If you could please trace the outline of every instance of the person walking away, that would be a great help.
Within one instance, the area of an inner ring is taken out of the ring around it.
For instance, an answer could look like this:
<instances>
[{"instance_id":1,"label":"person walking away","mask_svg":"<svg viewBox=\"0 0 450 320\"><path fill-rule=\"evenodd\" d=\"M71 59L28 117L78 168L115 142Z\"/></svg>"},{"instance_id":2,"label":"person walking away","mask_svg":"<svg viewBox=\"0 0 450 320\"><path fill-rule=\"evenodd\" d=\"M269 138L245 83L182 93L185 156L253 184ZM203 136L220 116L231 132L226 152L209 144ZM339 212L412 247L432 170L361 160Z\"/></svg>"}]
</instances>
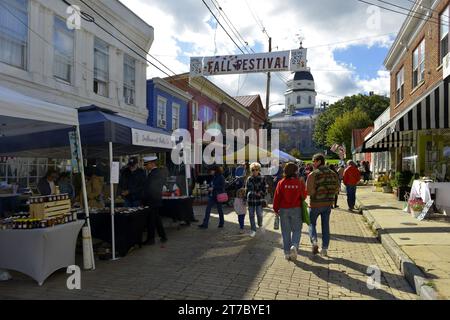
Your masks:
<instances>
[{"instance_id":1,"label":"person walking away","mask_svg":"<svg viewBox=\"0 0 450 320\"><path fill-rule=\"evenodd\" d=\"M314 169L308 177L307 183L307 192L310 198L310 220L309 233L312 246L312 250L313 254L318 254L319 252L317 232L316 228L318 217L321 216L322 236L322 247L321 254L327 257L330 240L330 227L329 223L333 204L335 200L335 196L339 191L338 175L327 167L325 165L325 157L321 154L316 154L313 158L313 165Z\"/></svg>"},{"instance_id":2,"label":"person walking away","mask_svg":"<svg viewBox=\"0 0 450 320\"><path fill-rule=\"evenodd\" d=\"M283 248L286 259L294 261L297 259L297 255L299 248L301 236L302 222L302 201L306 199L307 194L305 184L303 179L299 179L297 175L298 167L293 163L288 163L284 170L284 177L277 186L274 197L273 207L275 214L279 216L281 221L281 229L283 241Z\"/></svg>"},{"instance_id":3,"label":"person walking away","mask_svg":"<svg viewBox=\"0 0 450 320\"><path fill-rule=\"evenodd\" d=\"M145 171L141 168L139 168L138 161L139 160L135 157L129 159L128 165L122 172L120 177L119 188L118 192L124 200L124 206L128 208L133 207L138 207L141 205L141 201L143 189L146 177Z\"/></svg>"},{"instance_id":4,"label":"person walking away","mask_svg":"<svg viewBox=\"0 0 450 320\"><path fill-rule=\"evenodd\" d=\"M207 229L209 225L209 221L212 208L216 205L218 210L219 216L219 223L218 228L224 228L224 215L221 203L217 201L217 195L225 193L225 179L219 166L214 166L209 169L209 174L213 176L213 178L208 189L208 202L203 222L199 227L199 228L203 229Z\"/></svg>"},{"instance_id":5,"label":"person walking away","mask_svg":"<svg viewBox=\"0 0 450 320\"><path fill-rule=\"evenodd\" d=\"M266 191L266 185L265 180L260 173L261 169L261 165L255 162L250 165L251 176L247 179L245 188L247 193L247 202L251 227L251 231L250 236L253 237L256 235L256 231L255 214L257 217L258 226L263 232L263 210L262 203L265 197Z\"/></svg>"},{"instance_id":6,"label":"person walking away","mask_svg":"<svg viewBox=\"0 0 450 320\"><path fill-rule=\"evenodd\" d=\"M238 217L238 220L240 228L240 234L244 234L245 217L247 209L246 208L245 200L246 196L246 190L242 188L237 191L237 195L235 199L234 200L234 209Z\"/></svg>"},{"instance_id":7,"label":"person walking away","mask_svg":"<svg viewBox=\"0 0 450 320\"><path fill-rule=\"evenodd\" d=\"M345 169L344 174L343 180L346 187L347 195L347 201L349 209L351 212L355 209L356 197L356 192L357 186L361 179L361 174L355 162L350 159L347 164L347 168Z\"/></svg>"},{"instance_id":8,"label":"person walking away","mask_svg":"<svg viewBox=\"0 0 450 320\"><path fill-rule=\"evenodd\" d=\"M158 234L162 243L164 243L168 241L159 212L162 207L162 191L165 181L166 181L163 173L157 166L157 162L158 158L155 156L151 156L143 158L145 169L149 172L144 183L142 200L144 205L149 207L147 221L147 230L148 234L146 244L151 245L155 244L155 230Z\"/></svg>"},{"instance_id":9,"label":"person walking away","mask_svg":"<svg viewBox=\"0 0 450 320\"><path fill-rule=\"evenodd\" d=\"M339 187L340 187L339 176L339 174L337 170L335 164L334 166L333 164L329 166L330 169L334 172L335 172L338 178ZM337 208L339 207L337 203L338 201L339 192L337 192L335 196L334 205L332 208Z\"/></svg>"}]
</instances>

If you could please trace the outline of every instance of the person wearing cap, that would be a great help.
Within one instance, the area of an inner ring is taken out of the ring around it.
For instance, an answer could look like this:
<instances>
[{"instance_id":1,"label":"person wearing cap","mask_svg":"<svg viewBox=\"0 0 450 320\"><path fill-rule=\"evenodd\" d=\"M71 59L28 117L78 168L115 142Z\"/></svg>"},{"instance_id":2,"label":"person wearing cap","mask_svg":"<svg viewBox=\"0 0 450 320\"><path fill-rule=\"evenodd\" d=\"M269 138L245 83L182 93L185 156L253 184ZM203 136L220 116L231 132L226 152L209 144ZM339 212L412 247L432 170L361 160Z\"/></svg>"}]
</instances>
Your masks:
<instances>
[{"instance_id":1,"label":"person wearing cap","mask_svg":"<svg viewBox=\"0 0 450 320\"><path fill-rule=\"evenodd\" d=\"M154 156L144 158L144 166L148 173L144 184L142 201L144 205L149 207L148 214L147 227L148 235L146 244L155 244L155 229L157 231L162 243L167 242L166 235L159 212L162 206L162 191L165 181L164 176L161 171L157 166L158 157Z\"/></svg>"},{"instance_id":2,"label":"person wearing cap","mask_svg":"<svg viewBox=\"0 0 450 320\"><path fill-rule=\"evenodd\" d=\"M138 166L138 159L134 157L129 159L128 165L122 172L121 174L118 193L121 195L125 202L124 206L129 208L132 207L138 207L141 205L141 201L142 193L146 177L145 171Z\"/></svg>"}]
</instances>

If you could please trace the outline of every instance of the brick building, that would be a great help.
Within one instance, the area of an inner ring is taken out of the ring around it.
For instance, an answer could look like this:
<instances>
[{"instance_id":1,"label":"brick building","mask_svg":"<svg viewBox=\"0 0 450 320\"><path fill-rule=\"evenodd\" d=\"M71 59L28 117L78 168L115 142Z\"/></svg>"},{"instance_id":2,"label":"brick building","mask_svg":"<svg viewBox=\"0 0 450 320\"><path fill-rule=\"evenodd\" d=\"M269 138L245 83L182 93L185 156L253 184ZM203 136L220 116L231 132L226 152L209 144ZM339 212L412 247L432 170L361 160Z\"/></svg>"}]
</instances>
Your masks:
<instances>
[{"instance_id":1,"label":"brick building","mask_svg":"<svg viewBox=\"0 0 450 320\"><path fill-rule=\"evenodd\" d=\"M450 51L449 33L450 27L450 0L417 0L412 9L412 13L404 22L385 60L386 69L391 72L391 93L390 120L377 129L374 133L365 143L365 149L376 152L389 151L391 156L391 170L397 171L408 170L421 174L435 177L439 180L445 180L450 178L450 136L449 77L444 78L444 71L449 63L444 63Z\"/></svg>"}]
</instances>

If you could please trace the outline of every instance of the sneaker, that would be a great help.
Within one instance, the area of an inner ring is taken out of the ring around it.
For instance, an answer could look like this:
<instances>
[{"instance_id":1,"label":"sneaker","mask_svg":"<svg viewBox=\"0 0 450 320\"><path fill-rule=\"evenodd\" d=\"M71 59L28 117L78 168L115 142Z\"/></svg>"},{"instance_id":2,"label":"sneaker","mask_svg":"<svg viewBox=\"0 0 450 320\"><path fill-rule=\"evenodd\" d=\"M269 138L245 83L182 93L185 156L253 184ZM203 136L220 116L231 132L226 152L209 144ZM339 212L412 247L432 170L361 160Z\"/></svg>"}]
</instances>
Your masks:
<instances>
[{"instance_id":1,"label":"sneaker","mask_svg":"<svg viewBox=\"0 0 450 320\"><path fill-rule=\"evenodd\" d=\"M219 225L218 228L224 228L224 225Z\"/></svg>"},{"instance_id":2,"label":"sneaker","mask_svg":"<svg viewBox=\"0 0 450 320\"><path fill-rule=\"evenodd\" d=\"M261 233L265 233L265 231L266 231L264 227L260 227L260 229Z\"/></svg>"},{"instance_id":3,"label":"sneaker","mask_svg":"<svg viewBox=\"0 0 450 320\"><path fill-rule=\"evenodd\" d=\"M328 256L327 249L323 249L321 250L321 254L323 257L327 257Z\"/></svg>"},{"instance_id":4,"label":"sneaker","mask_svg":"<svg viewBox=\"0 0 450 320\"><path fill-rule=\"evenodd\" d=\"M319 248L317 244L313 244L312 251L313 254L316 255L319 253Z\"/></svg>"},{"instance_id":5,"label":"sneaker","mask_svg":"<svg viewBox=\"0 0 450 320\"><path fill-rule=\"evenodd\" d=\"M244 229L240 229L239 234L244 234L245 232L245 230Z\"/></svg>"},{"instance_id":6,"label":"sneaker","mask_svg":"<svg viewBox=\"0 0 450 320\"><path fill-rule=\"evenodd\" d=\"M251 231L250 236L250 237L254 238L256 236L256 232L255 231Z\"/></svg>"},{"instance_id":7,"label":"sneaker","mask_svg":"<svg viewBox=\"0 0 450 320\"><path fill-rule=\"evenodd\" d=\"M293 245L290 249L290 256L292 261L296 261L297 259L297 248L294 246Z\"/></svg>"},{"instance_id":8,"label":"sneaker","mask_svg":"<svg viewBox=\"0 0 450 320\"><path fill-rule=\"evenodd\" d=\"M289 254L285 254L285 259L289 261L291 259Z\"/></svg>"},{"instance_id":9,"label":"sneaker","mask_svg":"<svg viewBox=\"0 0 450 320\"><path fill-rule=\"evenodd\" d=\"M208 227L202 224L198 226L198 228L203 229L208 229Z\"/></svg>"}]
</instances>

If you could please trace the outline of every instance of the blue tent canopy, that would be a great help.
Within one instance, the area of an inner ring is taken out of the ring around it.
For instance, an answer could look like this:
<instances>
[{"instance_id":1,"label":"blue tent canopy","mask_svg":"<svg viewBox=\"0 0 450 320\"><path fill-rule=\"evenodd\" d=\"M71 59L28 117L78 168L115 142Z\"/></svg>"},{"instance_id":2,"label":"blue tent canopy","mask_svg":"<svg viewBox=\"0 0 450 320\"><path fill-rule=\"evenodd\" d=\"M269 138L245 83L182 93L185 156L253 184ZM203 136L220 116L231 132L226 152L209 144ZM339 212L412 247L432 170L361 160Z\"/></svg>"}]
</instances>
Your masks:
<instances>
[{"instance_id":1,"label":"blue tent canopy","mask_svg":"<svg viewBox=\"0 0 450 320\"><path fill-rule=\"evenodd\" d=\"M108 158L108 143L112 142L114 146L114 155L120 155L135 154L145 152L152 148L153 152L163 151L164 149L160 147L142 146L133 145L132 133L132 129L140 130L148 133L165 137L170 140L170 136L164 131L150 127L133 120L120 116L109 110L102 109L96 106L83 107L78 109L78 115L80 127L82 145L85 150L85 157ZM0 154L33 157L38 156L44 149L51 157L62 158L70 158L70 150L67 150L68 140L68 132L74 129L62 129L11 137L6 136L0 138ZM169 145L165 149L172 149Z\"/></svg>"},{"instance_id":2,"label":"blue tent canopy","mask_svg":"<svg viewBox=\"0 0 450 320\"><path fill-rule=\"evenodd\" d=\"M273 156L278 157L279 157L280 161L285 162L291 162L289 161L295 162L297 159L294 157L278 149L277 149L273 151L272 152Z\"/></svg>"}]
</instances>

